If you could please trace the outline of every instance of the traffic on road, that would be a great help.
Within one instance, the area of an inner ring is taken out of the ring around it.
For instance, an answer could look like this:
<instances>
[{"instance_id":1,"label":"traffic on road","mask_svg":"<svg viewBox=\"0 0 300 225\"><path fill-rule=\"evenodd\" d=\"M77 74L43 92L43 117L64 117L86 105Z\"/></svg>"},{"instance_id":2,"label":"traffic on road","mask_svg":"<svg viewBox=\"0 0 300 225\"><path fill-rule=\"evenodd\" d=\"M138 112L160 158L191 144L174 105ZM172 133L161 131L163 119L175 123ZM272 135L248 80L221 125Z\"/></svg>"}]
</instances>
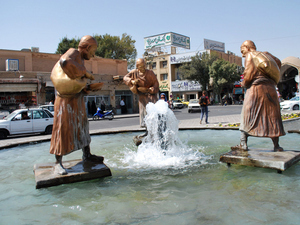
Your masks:
<instances>
[{"instance_id":1,"label":"traffic on road","mask_svg":"<svg viewBox=\"0 0 300 225\"><path fill-rule=\"evenodd\" d=\"M102 129L109 129L118 127L122 128L132 126L139 126L139 117L138 113L136 114L114 115L114 120L93 120L93 117L89 118L89 123L90 131L96 130L101 128ZM217 105L213 105L208 107L209 111L209 117L241 114L242 105L233 105L225 106ZM201 111L193 111L189 113L187 107L186 107L179 109L180 108L173 109L174 114L179 121L184 120L196 119L200 119ZM12 138L25 137L34 133L34 135L42 135L39 133L31 132L24 133L17 135L10 136L8 132L4 138ZM41 131L45 134L50 134L49 127L47 131L45 126Z\"/></svg>"}]
</instances>

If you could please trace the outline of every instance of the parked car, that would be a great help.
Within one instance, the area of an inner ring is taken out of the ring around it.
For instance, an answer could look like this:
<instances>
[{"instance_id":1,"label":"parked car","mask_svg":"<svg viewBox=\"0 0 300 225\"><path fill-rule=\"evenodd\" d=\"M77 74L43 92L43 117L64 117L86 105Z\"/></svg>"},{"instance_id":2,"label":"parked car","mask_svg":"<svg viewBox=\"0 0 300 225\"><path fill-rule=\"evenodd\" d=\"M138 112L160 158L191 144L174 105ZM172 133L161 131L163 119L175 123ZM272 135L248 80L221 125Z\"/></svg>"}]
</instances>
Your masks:
<instances>
[{"instance_id":1,"label":"parked car","mask_svg":"<svg viewBox=\"0 0 300 225\"><path fill-rule=\"evenodd\" d=\"M10 114L8 110L0 110L0 119L2 119L8 115Z\"/></svg>"},{"instance_id":2,"label":"parked car","mask_svg":"<svg viewBox=\"0 0 300 225\"><path fill-rule=\"evenodd\" d=\"M188 108L189 101L182 101L182 102L186 108L187 106Z\"/></svg>"},{"instance_id":3,"label":"parked car","mask_svg":"<svg viewBox=\"0 0 300 225\"><path fill-rule=\"evenodd\" d=\"M54 114L54 105L41 105L40 108L47 109L52 113L53 116Z\"/></svg>"},{"instance_id":4,"label":"parked car","mask_svg":"<svg viewBox=\"0 0 300 225\"><path fill-rule=\"evenodd\" d=\"M291 100L286 100L282 102L280 102L280 108L284 110L299 110L299 96L297 96L290 99Z\"/></svg>"},{"instance_id":5,"label":"parked car","mask_svg":"<svg viewBox=\"0 0 300 225\"><path fill-rule=\"evenodd\" d=\"M181 109L185 106L184 105L181 101L182 100L176 99L174 99L173 102L173 108L176 109L176 108Z\"/></svg>"},{"instance_id":6,"label":"parked car","mask_svg":"<svg viewBox=\"0 0 300 225\"><path fill-rule=\"evenodd\" d=\"M2 120L0 120L0 139L3 139L10 135L23 134L36 133L40 133L51 134L53 125L53 116L49 110L40 108L32 108L28 109L19 109L14 111Z\"/></svg>"},{"instance_id":7,"label":"parked car","mask_svg":"<svg viewBox=\"0 0 300 225\"><path fill-rule=\"evenodd\" d=\"M200 108L199 100L197 99L191 99L189 100L188 109L188 113L190 113L196 111L201 111L201 106Z\"/></svg>"}]
</instances>

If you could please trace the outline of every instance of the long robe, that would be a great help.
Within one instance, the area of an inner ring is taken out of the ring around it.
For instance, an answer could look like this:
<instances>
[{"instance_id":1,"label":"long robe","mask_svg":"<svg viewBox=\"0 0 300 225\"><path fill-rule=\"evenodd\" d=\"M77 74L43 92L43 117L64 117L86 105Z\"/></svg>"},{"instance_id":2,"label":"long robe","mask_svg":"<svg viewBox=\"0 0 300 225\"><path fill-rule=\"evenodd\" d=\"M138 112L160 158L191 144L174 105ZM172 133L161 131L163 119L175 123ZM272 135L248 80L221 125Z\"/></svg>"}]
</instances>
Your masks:
<instances>
[{"instance_id":1,"label":"long robe","mask_svg":"<svg viewBox=\"0 0 300 225\"><path fill-rule=\"evenodd\" d=\"M144 87L148 88L153 87L153 91L152 91L148 93L143 93L139 91L138 90L139 100L139 106L140 122L140 126L145 128L145 124L144 119L146 115L146 106L149 102L156 103L158 99L157 92L158 94L159 88L159 84L155 75L152 70L150 70L146 69L145 73L143 74L137 69L135 69L131 71L126 75L125 75L123 79L125 84L129 86L130 87L132 87L131 81L134 80L138 79L140 80L139 85L139 87Z\"/></svg>"},{"instance_id":2,"label":"long robe","mask_svg":"<svg viewBox=\"0 0 300 225\"><path fill-rule=\"evenodd\" d=\"M54 106L54 119L52 136L51 138L50 153L61 156L68 154L76 150L82 149L90 144L91 140L89 132L89 124L86 112L84 100L84 95L82 90L80 93L65 97L57 95Z\"/></svg>"},{"instance_id":3,"label":"long robe","mask_svg":"<svg viewBox=\"0 0 300 225\"><path fill-rule=\"evenodd\" d=\"M246 55L245 64L244 79L241 85L247 88L245 96L241 117L241 121L240 130L246 132L249 136L268 137L277 137L285 135L281 117L279 102L275 86L277 84L265 74L259 71L255 66L253 60L253 56L250 52ZM281 63L278 59L269 53L265 52L265 54L269 54L276 62L280 68Z\"/></svg>"}]
</instances>

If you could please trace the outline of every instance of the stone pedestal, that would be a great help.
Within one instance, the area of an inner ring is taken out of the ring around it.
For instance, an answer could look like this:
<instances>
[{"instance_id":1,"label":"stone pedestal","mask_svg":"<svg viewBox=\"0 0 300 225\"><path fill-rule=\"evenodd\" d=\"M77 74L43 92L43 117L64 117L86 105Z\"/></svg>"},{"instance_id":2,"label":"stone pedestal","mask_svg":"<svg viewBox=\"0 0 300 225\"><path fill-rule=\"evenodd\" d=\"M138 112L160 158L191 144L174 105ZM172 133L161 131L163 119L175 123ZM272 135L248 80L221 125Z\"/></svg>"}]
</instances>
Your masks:
<instances>
[{"instance_id":1,"label":"stone pedestal","mask_svg":"<svg viewBox=\"0 0 300 225\"><path fill-rule=\"evenodd\" d=\"M274 152L273 150L259 149L249 149L249 151L233 150L220 156L220 162L227 163L229 167L231 164L235 164L247 166L251 166L265 168L276 169L280 173L295 164L300 160L300 151L292 151Z\"/></svg>"},{"instance_id":2,"label":"stone pedestal","mask_svg":"<svg viewBox=\"0 0 300 225\"><path fill-rule=\"evenodd\" d=\"M34 164L34 171L36 183L36 189L59 185L62 184L72 183L94 179L109 176L111 176L111 172L109 168L104 164L100 164L93 162L84 162L81 160L72 160L63 162L63 166L64 166L68 173L69 174L63 175L58 175L53 173L53 168L56 163L38 164Z\"/></svg>"}]
</instances>

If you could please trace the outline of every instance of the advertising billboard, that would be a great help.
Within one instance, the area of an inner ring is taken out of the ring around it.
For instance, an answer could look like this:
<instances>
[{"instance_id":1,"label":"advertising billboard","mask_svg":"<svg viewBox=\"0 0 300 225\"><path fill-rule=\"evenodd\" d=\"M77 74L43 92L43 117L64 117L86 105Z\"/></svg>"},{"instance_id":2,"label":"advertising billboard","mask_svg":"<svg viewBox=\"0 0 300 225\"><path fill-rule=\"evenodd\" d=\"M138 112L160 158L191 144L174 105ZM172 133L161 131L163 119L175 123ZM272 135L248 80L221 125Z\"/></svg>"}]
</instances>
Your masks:
<instances>
[{"instance_id":1,"label":"advertising billboard","mask_svg":"<svg viewBox=\"0 0 300 225\"><path fill-rule=\"evenodd\" d=\"M202 90L202 86L200 85L198 81L181 80L179 81L173 81L171 85L172 87L172 92L176 92L189 91L200 91Z\"/></svg>"},{"instance_id":2,"label":"advertising billboard","mask_svg":"<svg viewBox=\"0 0 300 225\"><path fill-rule=\"evenodd\" d=\"M147 50L158 47L165 46L173 46L180 47L188 49L190 49L190 38L186 36L171 32L167 32L169 33L165 33L158 35L146 37L144 39L144 49Z\"/></svg>"},{"instance_id":3,"label":"advertising billboard","mask_svg":"<svg viewBox=\"0 0 300 225\"><path fill-rule=\"evenodd\" d=\"M199 54L200 56L205 52L207 51L205 50L203 51L193 52L178 54L170 55L170 64L179 64L187 62L190 62L192 57L196 56L196 54Z\"/></svg>"},{"instance_id":4,"label":"advertising billboard","mask_svg":"<svg viewBox=\"0 0 300 225\"><path fill-rule=\"evenodd\" d=\"M222 52L225 52L225 43L215 41L207 39L204 39L204 49L210 50L214 50Z\"/></svg>"}]
</instances>

